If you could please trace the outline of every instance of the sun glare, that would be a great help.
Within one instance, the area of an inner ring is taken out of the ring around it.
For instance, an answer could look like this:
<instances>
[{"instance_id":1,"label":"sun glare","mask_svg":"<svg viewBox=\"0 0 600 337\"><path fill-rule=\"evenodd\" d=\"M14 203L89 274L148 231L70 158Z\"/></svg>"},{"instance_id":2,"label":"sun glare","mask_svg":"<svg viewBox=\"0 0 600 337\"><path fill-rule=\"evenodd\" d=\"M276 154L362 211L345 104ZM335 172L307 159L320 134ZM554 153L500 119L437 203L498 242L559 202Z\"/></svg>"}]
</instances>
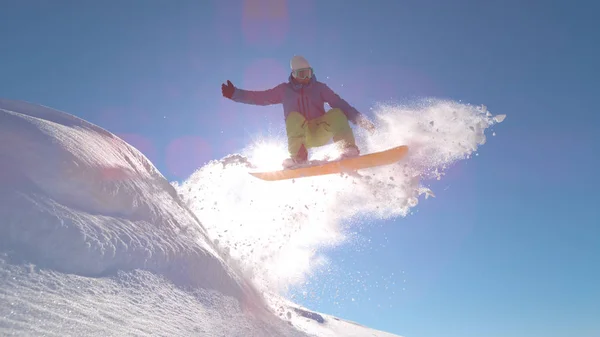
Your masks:
<instances>
[{"instance_id":1,"label":"sun glare","mask_svg":"<svg viewBox=\"0 0 600 337\"><path fill-rule=\"evenodd\" d=\"M260 141L253 146L250 150L249 159L257 168L264 169L281 169L283 160L290 156L289 155L287 150L285 144L269 141Z\"/></svg>"}]
</instances>

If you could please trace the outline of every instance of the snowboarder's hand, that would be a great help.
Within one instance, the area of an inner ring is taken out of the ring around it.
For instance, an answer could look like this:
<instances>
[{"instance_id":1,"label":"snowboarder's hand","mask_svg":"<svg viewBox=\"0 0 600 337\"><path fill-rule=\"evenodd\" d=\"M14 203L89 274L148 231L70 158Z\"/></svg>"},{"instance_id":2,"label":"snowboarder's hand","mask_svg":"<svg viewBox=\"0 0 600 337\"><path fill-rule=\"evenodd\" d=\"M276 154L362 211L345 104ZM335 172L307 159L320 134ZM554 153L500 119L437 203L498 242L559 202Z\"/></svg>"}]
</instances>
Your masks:
<instances>
[{"instance_id":1,"label":"snowboarder's hand","mask_svg":"<svg viewBox=\"0 0 600 337\"><path fill-rule=\"evenodd\" d=\"M364 117L360 117L357 122L358 125L363 128L370 132L373 135L376 129L374 124L370 121Z\"/></svg>"},{"instance_id":2,"label":"snowboarder's hand","mask_svg":"<svg viewBox=\"0 0 600 337\"><path fill-rule=\"evenodd\" d=\"M235 90L235 88L233 84L228 80L227 79L227 84L222 84L222 95L227 98L231 99Z\"/></svg>"}]
</instances>

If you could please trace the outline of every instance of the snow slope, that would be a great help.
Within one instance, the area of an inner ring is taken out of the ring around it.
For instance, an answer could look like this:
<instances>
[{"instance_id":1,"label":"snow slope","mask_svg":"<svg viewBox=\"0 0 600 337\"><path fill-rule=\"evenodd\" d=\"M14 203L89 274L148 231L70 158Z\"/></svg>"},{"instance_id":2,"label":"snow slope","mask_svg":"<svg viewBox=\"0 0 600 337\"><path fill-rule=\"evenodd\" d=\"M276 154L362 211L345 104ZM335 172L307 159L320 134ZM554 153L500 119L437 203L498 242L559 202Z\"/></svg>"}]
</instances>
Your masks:
<instances>
[{"instance_id":1,"label":"snow slope","mask_svg":"<svg viewBox=\"0 0 600 337\"><path fill-rule=\"evenodd\" d=\"M260 266L256 257L245 263L237 262L230 249L224 254L220 254L224 242L216 242L218 223L211 224L212 232L207 231L206 220L221 221L217 218L197 219L205 213L189 210L190 198L204 195L197 192L202 186L201 171L184 184L199 183L190 193L179 196L175 187L169 183L140 152L109 132L71 115L39 105L0 99L0 335L120 336L127 335L214 336L393 336L349 322L300 308L276 295L269 283L256 283L256 275L264 275L260 267L255 272L248 266ZM231 226L230 214L222 213L223 227ZM284 280L292 271L280 270L277 279ZM250 212L247 216L249 227L257 220ZM308 245L323 238L307 237ZM223 212L228 212L231 205L224 205ZM237 211L260 212L248 208ZM284 254L274 259L281 263ZM263 290L269 295L264 298L260 295ZM214 169L214 162L204 170ZM264 207L266 200L260 200L260 207ZM239 193L234 200L246 197ZM203 191L207 197L214 191ZM219 204L211 210L219 212ZM191 205L197 209L201 203Z\"/></svg>"}]
</instances>

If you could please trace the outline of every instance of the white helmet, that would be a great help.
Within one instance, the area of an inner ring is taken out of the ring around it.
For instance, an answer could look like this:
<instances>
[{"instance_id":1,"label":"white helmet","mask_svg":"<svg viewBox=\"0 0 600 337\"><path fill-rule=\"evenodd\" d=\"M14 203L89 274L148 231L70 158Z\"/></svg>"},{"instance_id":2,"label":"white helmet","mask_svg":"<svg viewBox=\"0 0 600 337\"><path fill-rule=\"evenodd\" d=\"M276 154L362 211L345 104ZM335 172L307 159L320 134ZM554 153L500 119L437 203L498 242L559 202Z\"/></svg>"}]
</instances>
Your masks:
<instances>
[{"instance_id":1,"label":"white helmet","mask_svg":"<svg viewBox=\"0 0 600 337\"><path fill-rule=\"evenodd\" d=\"M293 77L303 79L312 77L313 71L308 61L304 57L299 55L294 55L290 62L291 69Z\"/></svg>"},{"instance_id":2,"label":"white helmet","mask_svg":"<svg viewBox=\"0 0 600 337\"><path fill-rule=\"evenodd\" d=\"M291 70L293 71L304 68L309 68L311 67L309 63L304 57L299 55L294 55L290 62Z\"/></svg>"}]
</instances>

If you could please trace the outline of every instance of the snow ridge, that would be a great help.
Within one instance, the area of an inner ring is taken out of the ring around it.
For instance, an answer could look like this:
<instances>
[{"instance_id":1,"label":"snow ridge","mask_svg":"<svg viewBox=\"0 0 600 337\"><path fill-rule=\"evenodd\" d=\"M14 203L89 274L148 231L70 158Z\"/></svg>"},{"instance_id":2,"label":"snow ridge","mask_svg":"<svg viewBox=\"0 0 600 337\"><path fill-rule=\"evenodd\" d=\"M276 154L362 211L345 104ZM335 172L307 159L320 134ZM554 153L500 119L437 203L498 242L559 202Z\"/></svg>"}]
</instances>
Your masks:
<instances>
[{"instance_id":1,"label":"snow ridge","mask_svg":"<svg viewBox=\"0 0 600 337\"><path fill-rule=\"evenodd\" d=\"M94 308L83 306L83 297L102 302L106 300L122 305L141 300L153 292L153 283L169 295L161 298L167 305L169 296L191 300L188 291L201 293L194 309L215 325L200 322L195 325L212 327L215 334L235 335L252 326L253 335L293 335L298 333L268 311L259 295L234 267L227 265L209 239L203 226L178 197L174 189L141 153L114 135L92 124L68 114L49 108L17 101L0 100L0 269L0 332L62 334L69 328L74 335L89 334L105 335L106 327L93 324L98 315L106 314L113 307L107 303ZM178 327L172 323L165 326L158 325L160 308L154 308L146 316L154 324L146 328L145 332L161 333L163 328L175 334ZM225 318L211 319L216 313L243 316L238 323L232 324ZM123 326L117 321L112 325L123 333L143 327ZM72 306L65 315L54 314L66 304ZM79 330L78 321L87 317L90 325ZM142 314L143 305L129 314L131 318ZM126 312L113 312L115 320L119 315L123 324ZM114 293L129 294L121 300Z\"/></svg>"}]
</instances>

